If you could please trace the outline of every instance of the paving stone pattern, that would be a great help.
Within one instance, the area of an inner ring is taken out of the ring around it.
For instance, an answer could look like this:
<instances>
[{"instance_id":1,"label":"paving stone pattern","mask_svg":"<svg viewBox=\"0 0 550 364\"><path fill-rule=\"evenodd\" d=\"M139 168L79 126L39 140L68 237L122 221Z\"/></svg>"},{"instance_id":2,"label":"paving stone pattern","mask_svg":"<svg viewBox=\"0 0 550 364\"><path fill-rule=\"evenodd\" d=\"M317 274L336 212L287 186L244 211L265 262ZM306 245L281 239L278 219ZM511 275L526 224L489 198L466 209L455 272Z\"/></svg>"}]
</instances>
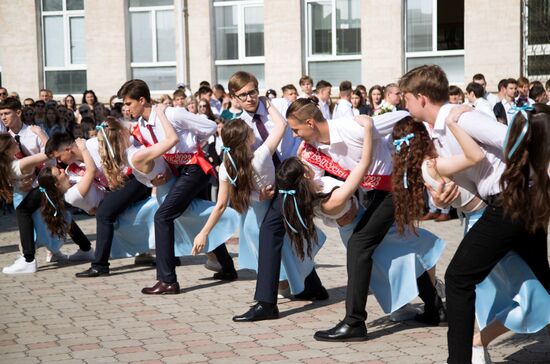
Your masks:
<instances>
[{"instance_id":1,"label":"paving stone pattern","mask_svg":"<svg viewBox=\"0 0 550 364\"><path fill-rule=\"evenodd\" d=\"M111 276L91 279L75 279L74 274L87 268L90 264L62 265L45 262L45 249L38 249L39 271L35 274L11 276L0 274L0 363L144 363L293 363L316 364L339 363L444 363L446 358L446 328L421 326L413 322L392 323L371 295L367 303L369 340L361 343L344 343L316 342L312 337L315 330L330 328L343 318L346 281L345 252L335 229L325 227L329 239L317 257L319 275L330 294L330 300L314 303L284 299L279 302L281 319L254 323L235 323L230 320L233 315L243 313L251 304L255 286L255 274L240 270L238 282L220 283L211 279L212 273L204 268L205 256L184 258L177 270L183 293L175 296L143 296L140 289L155 282L154 267L133 266L133 258L112 261ZM545 330L536 334L526 335L505 334L491 345L490 352L495 363L550 363L550 339ZM14 215L0 216L0 266L10 265L18 255L18 235ZM441 223L430 222L423 225L447 241L446 252L438 267L438 276L442 277L445 269L462 236L462 228L457 220ZM95 221L91 218L79 217L79 224L91 239L95 239ZM61 249L70 254L76 250L76 244L67 244ZM236 259L237 245L233 243L228 248Z\"/></svg>"}]
</instances>

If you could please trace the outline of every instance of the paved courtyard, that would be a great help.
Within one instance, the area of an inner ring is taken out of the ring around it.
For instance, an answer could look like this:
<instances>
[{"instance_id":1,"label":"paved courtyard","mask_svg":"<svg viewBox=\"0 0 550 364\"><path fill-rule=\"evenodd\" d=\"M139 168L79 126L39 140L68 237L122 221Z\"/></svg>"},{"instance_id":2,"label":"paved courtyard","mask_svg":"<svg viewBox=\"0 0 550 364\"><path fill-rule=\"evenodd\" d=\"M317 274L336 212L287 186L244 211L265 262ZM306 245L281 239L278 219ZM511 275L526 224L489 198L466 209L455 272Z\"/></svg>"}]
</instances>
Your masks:
<instances>
[{"instance_id":1,"label":"paved courtyard","mask_svg":"<svg viewBox=\"0 0 550 364\"><path fill-rule=\"evenodd\" d=\"M368 320L369 340L361 343L336 343L316 342L312 337L315 330L329 328L343 317L346 279L345 254L335 229L325 228L329 239L317 257L319 275L331 295L328 301L313 303L284 299L279 302L281 319L254 323L235 323L230 320L233 315L242 313L251 305L255 284L254 274L241 270L239 280L231 283L220 283L211 279L212 273L203 267L205 256L186 258L177 270L183 293L176 296L145 296L140 293L141 288L154 282L155 272L153 267L133 266L133 259L123 259L112 262L111 276L92 279L76 279L73 274L87 268L89 264L65 265L46 263L44 248L38 251L39 270L36 274L12 276L0 274L0 363L32 363L231 363L235 364L254 363L444 363L446 356L446 328L423 327L412 322L394 323L382 311L373 297L369 297L367 310L369 314ZM498 363L550 363L550 338L544 330L536 334L528 335L507 334L497 340L490 349L493 360ZM12 264L18 253L18 239L14 214L0 217L0 266ZM432 231L447 241L446 252L439 266L438 276L442 276L463 232L457 219L449 222L424 224ZM91 239L95 239L95 223L93 219L79 216L79 223ZM67 244L62 250L69 253L76 250L75 244ZM237 246L232 244L229 251L236 252Z\"/></svg>"}]
</instances>

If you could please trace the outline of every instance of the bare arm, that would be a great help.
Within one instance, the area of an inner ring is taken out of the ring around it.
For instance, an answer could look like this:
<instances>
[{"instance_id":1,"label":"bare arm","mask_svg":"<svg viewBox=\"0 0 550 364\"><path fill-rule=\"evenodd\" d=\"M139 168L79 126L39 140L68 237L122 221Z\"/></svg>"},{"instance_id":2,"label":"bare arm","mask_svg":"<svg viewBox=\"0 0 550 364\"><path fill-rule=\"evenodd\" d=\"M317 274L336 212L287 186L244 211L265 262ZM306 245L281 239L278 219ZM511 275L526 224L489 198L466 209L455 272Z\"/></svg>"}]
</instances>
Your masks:
<instances>
[{"instance_id":1,"label":"bare arm","mask_svg":"<svg viewBox=\"0 0 550 364\"><path fill-rule=\"evenodd\" d=\"M201 252L204 248L206 244L207 237L219 220L223 214L227 206L229 199L229 182L226 180L219 180L219 188L217 201L215 206L206 223L202 229L197 235L194 240L194 245L192 250L192 254L195 255Z\"/></svg>"},{"instance_id":2,"label":"bare arm","mask_svg":"<svg viewBox=\"0 0 550 364\"><path fill-rule=\"evenodd\" d=\"M166 106L162 104L157 104L153 106L156 115L160 118L160 123L165 133L165 139L162 140L148 148L143 148L136 152L132 157L132 163L137 170L144 173L150 172L154 167L153 163L154 159L164 154L165 153L178 143L179 139L172 125L165 114Z\"/></svg>"},{"instance_id":3,"label":"bare arm","mask_svg":"<svg viewBox=\"0 0 550 364\"><path fill-rule=\"evenodd\" d=\"M475 165L485 158L485 154L474 139L467 134L464 129L459 126L458 121L461 115L466 112L472 111L472 108L467 106L459 106L452 109L446 119L447 126L457 140L465 154L459 155L455 155L450 157L440 158L442 157L437 158L437 169L438 173L444 176L451 177L457 173Z\"/></svg>"},{"instance_id":4,"label":"bare arm","mask_svg":"<svg viewBox=\"0 0 550 364\"><path fill-rule=\"evenodd\" d=\"M268 148L271 155L275 152L284 135L287 124L286 120L283 117L276 108L272 106L271 102L265 97L261 97L259 102L264 102L266 108L274 124L274 127L271 131L268 137L264 143Z\"/></svg>"},{"instance_id":5,"label":"bare arm","mask_svg":"<svg viewBox=\"0 0 550 364\"><path fill-rule=\"evenodd\" d=\"M85 165L85 174L77 184L76 186L81 196L85 197L89 191L92 186L94 179L96 171L96 166L93 159L86 146L85 140L79 137L75 142L77 146L82 153L83 160Z\"/></svg>"},{"instance_id":6,"label":"bare arm","mask_svg":"<svg viewBox=\"0 0 550 364\"><path fill-rule=\"evenodd\" d=\"M352 171L342 186L334 191L328 200L324 201L321 205L322 210L329 215L335 214L341 211L345 204L355 192L362 181L371 163L372 156L373 142L372 134L373 132L373 124L372 120L369 116L364 125L364 138L362 154L360 161L356 168Z\"/></svg>"}]
</instances>

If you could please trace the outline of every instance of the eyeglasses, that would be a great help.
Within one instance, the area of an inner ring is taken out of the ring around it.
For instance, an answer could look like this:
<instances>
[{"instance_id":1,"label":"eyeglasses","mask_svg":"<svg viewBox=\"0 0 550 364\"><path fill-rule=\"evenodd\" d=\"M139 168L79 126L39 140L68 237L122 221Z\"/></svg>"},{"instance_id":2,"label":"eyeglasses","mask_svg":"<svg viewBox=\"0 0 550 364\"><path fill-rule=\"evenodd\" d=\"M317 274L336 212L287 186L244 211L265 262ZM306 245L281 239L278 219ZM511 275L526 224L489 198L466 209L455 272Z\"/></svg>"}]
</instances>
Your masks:
<instances>
[{"instance_id":1,"label":"eyeglasses","mask_svg":"<svg viewBox=\"0 0 550 364\"><path fill-rule=\"evenodd\" d=\"M5 92L0 92L0 96L7 96L7 93Z\"/></svg>"},{"instance_id":2,"label":"eyeglasses","mask_svg":"<svg viewBox=\"0 0 550 364\"><path fill-rule=\"evenodd\" d=\"M198 106L201 108L205 108L208 106L204 104L202 104Z\"/></svg>"},{"instance_id":3,"label":"eyeglasses","mask_svg":"<svg viewBox=\"0 0 550 364\"><path fill-rule=\"evenodd\" d=\"M258 89L253 89L251 91L239 94L240 95L235 95L240 101L245 102L248 98L248 97L252 98L252 99L257 97L259 93Z\"/></svg>"}]
</instances>

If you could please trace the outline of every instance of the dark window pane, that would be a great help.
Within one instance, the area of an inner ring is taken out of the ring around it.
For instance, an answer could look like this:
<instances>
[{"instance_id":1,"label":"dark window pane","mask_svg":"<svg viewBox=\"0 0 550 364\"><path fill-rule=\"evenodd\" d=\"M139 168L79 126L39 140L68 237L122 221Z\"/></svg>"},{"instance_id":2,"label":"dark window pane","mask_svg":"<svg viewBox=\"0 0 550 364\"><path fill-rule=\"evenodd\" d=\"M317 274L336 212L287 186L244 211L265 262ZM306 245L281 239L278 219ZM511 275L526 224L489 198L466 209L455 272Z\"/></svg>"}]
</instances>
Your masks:
<instances>
[{"instance_id":1,"label":"dark window pane","mask_svg":"<svg viewBox=\"0 0 550 364\"><path fill-rule=\"evenodd\" d=\"M158 67L154 68L132 68L132 78L140 79L146 82L151 90L173 90L176 86L176 67Z\"/></svg>"},{"instance_id":2,"label":"dark window pane","mask_svg":"<svg viewBox=\"0 0 550 364\"><path fill-rule=\"evenodd\" d=\"M129 6L132 7L157 6L175 5L174 4L174 0L129 0Z\"/></svg>"},{"instance_id":3,"label":"dark window pane","mask_svg":"<svg viewBox=\"0 0 550 364\"><path fill-rule=\"evenodd\" d=\"M550 75L550 55L536 55L532 56L528 56L528 72L527 72L529 76L535 76Z\"/></svg>"},{"instance_id":4,"label":"dark window pane","mask_svg":"<svg viewBox=\"0 0 550 364\"><path fill-rule=\"evenodd\" d=\"M532 45L535 44L550 44L550 0L528 0L528 44Z\"/></svg>"},{"instance_id":5,"label":"dark window pane","mask_svg":"<svg viewBox=\"0 0 550 364\"><path fill-rule=\"evenodd\" d=\"M43 11L62 11L63 9L63 1L61 0L43 0Z\"/></svg>"},{"instance_id":6,"label":"dark window pane","mask_svg":"<svg viewBox=\"0 0 550 364\"><path fill-rule=\"evenodd\" d=\"M225 60L238 59L238 40L237 7L234 6L215 7L215 25L216 47L216 60Z\"/></svg>"},{"instance_id":7,"label":"dark window pane","mask_svg":"<svg viewBox=\"0 0 550 364\"><path fill-rule=\"evenodd\" d=\"M309 14L311 21L310 27L311 35L311 51L312 55L327 54L332 54L332 6L330 2L322 1L317 2L308 3L309 9Z\"/></svg>"},{"instance_id":8,"label":"dark window pane","mask_svg":"<svg viewBox=\"0 0 550 364\"><path fill-rule=\"evenodd\" d=\"M67 10L84 10L84 0L67 0L66 7L67 5Z\"/></svg>"},{"instance_id":9,"label":"dark window pane","mask_svg":"<svg viewBox=\"0 0 550 364\"><path fill-rule=\"evenodd\" d=\"M264 56L264 33L263 6L259 6L257 7L247 7L244 9L245 31L245 57L260 56Z\"/></svg>"},{"instance_id":10,"label":"dark window pane","mask_svg":"<svg viewBox=\"0 0 550 364\"><path fill-rule=\"evenodd\" d=\"M464 1L448 1L438 0L437 7L437 50L457 50L464 49Z\"/></svg>"},{"instance_id":11,"label":"dark window pane","mask_svg":"<svg viewBox=\"0 0 550 364\"><path fill-rule=\"evenodd\" d=\"M360 2L359 0L336 0L336 41L337 55L347 55L360 54L361 48Z\"/></svg>"},{"instance_id":12,"label":"dark window pane","mask_svg":"<svg viewBox=\"0 0 550 364\"><path fill-rule=\"evenodd\" d=\"M46 88L51 89L54 94L78 94L83 92L86 88L87 79L85 70L72 70L68 71L45 71L45 84Z\"/></svg>"}]
</instances>

